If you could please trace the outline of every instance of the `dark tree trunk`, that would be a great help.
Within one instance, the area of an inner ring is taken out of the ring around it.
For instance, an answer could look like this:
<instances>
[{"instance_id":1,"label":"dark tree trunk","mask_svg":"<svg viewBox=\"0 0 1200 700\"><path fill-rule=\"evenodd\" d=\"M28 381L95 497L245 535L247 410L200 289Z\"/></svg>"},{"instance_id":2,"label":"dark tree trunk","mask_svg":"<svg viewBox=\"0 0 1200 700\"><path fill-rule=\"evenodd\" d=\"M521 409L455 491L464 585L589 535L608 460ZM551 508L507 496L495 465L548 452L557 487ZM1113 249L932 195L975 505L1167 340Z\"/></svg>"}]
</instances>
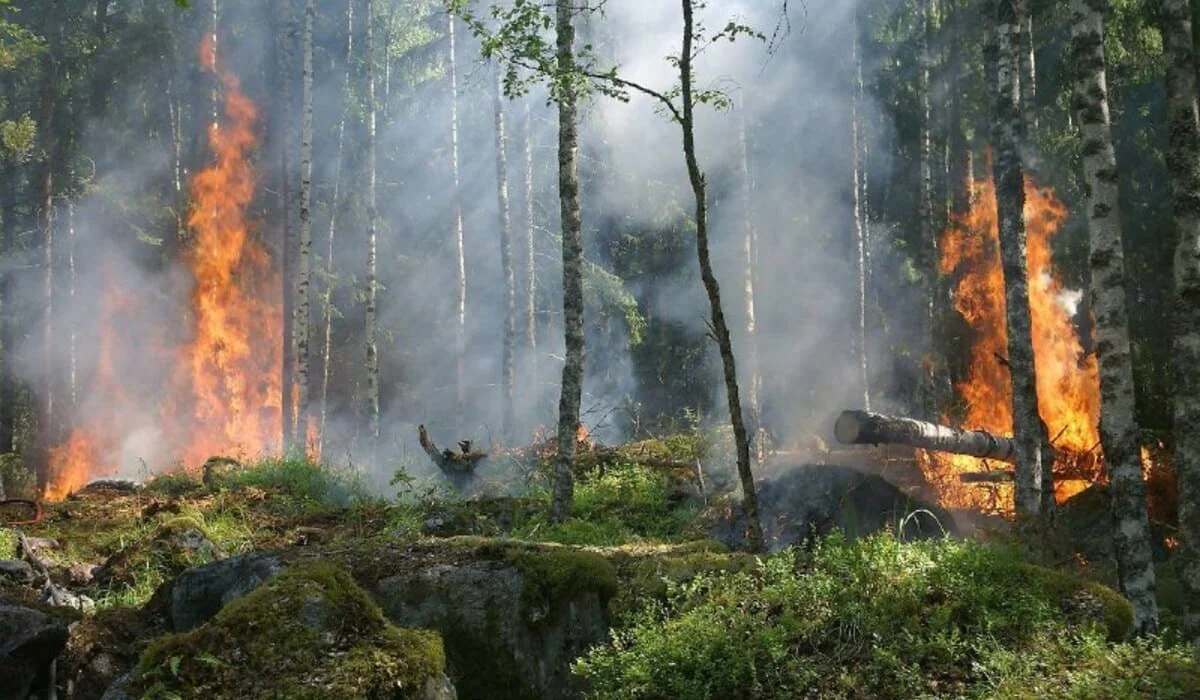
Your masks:
<instances>
[{"instance_id":1,"label":"dark tree trunk","mask_svg":"<svg viewBox=\"0 0 1200 700\"><path fill-rule=\"evenodd\" d=\"M582 226L578 171L578 131L577 97L573 81L565 80L559 87L557 97L559 113L558 163L559 169L559 192L562 227L563 320L565 343L565 359L562 374L558 427L558 442L552 503L552 519L559 523L570 517L573 497L573 463L579 426L584 364L584 347L582 269ZM575 30L573 24L574 6L571 0L556 0L557 66L558 76L575 76L574 44Z\"/></svg>"},{"instance_id":2,"label":"dark tree trunk","mask_svg":"<svg viewBox=\"0 0 1200 700\"><path fill-rule=\"evenodd\" d=\"M1012 383L1014 433L1018 448L1014 500L1018 515L1026 518L1036 516L1042 511L1042 490L1052 486L1043 482L1044 429L1038 411L1027 273L1026 235L1024 223L1024 175L1018 147L1023 137L1022 118L1017 99L1017 53L1021 44L1015 4L1018 0L998 0L996 21L997 41L997 81L995 99L993 138L996 151L993 169L996 189L1002 267L1005 283L1008 338L1008 361Z\"/></svg>"},{"instance_id":3,"label":"dark tree trunk","mask_svg":"<svg viewBox=\"0 0 1200 700\"><path fill-rule=\"evenodd\" d=\"M693 0L682 0L684 21L682 50L678 59L682 106L680 119L683 136L683 147L689 180L695 199L695 211L697 250L702 280L710 303L712 331L718 345L722 361L727 399L737 455L737 468L743 491L743 501L748 523L747 541L749 549L754 552L762 552L764 543L750 458L749 442L743 416L731 336L723 312L718 282L712 270L709 251L707 215L706 183L697 161L694 137L694 105L692 77L693 42L694 38Z\"/></svg>"}]
</instances>

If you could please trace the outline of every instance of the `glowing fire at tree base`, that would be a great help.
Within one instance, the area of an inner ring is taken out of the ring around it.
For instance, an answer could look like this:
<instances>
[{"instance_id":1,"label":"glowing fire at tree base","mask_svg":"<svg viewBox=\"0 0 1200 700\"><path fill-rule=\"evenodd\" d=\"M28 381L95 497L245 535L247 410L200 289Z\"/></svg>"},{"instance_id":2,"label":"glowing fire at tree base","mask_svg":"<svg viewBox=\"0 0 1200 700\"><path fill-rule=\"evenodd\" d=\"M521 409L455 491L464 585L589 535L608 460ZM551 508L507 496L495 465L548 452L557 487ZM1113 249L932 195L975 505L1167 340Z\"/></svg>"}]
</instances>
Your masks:
<instances>
[{"instance_id":1,"label":"glowing fire at tree base","mask_svg":"<svg viewBox=\"0 0 1200 700\"><path fill-rule=\"evenodd\" d=\"M192 203L187 223L193 236L184 259L192 282L187 309L177 313L185 319L186 341L159 348L141 338L117 335L119 309L105 305L105 317L100 319L101 355L85 393L101 397L104 405L88 411L92 419L78 420L65 442L52 450L47 499L61 499L94 477L119 473L122 443L134 426L125 425L122 417L151 415L160 455L169 455L172 462L198 467L210 455L234 453L254 456L277 448L280 431L282 336L280 279L267 252L255 238L245 212L255 196L256 176L249 157L258 143L254 128L258 115L254 103L241 92L239 80L218 63L209 38L200 47L201 62L220 79L224 101L224 120L209 127L208 142L215 162L195 174L189 185ZM113 367L113 356L134 357L140 362L162 364L163 387L157 391L157 406L149 410L141 402L124 395Z\"/></svg>"}]
</instances>

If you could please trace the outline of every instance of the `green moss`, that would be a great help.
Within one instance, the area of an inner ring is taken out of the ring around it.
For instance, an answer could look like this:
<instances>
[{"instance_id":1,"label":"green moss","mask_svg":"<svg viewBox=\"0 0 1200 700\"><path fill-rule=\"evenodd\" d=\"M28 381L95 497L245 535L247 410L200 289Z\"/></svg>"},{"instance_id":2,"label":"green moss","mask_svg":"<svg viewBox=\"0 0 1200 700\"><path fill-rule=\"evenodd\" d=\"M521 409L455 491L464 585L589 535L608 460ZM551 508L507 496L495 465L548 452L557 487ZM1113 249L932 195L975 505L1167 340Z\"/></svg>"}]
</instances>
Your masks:
<instances>
[{"instance_id":1,"label":"green moss","mask_svg":"<svg viewBox=\"0 0 1200 700\"><path fill-rule=\"evenodd\" d=\"M4 528L0 528L0 559L12 559L16 557L18 541L16 532L10 529Z\"/></svg>"},{"instance_id":2,"label":"green moss","mask_svg":"<svg viewBox=\"0 0 1200 700\"><path fill-rule=\"evenodd\" d=\"M178 471L160 474L155 476L145 484L145 490L150 493L155 493L173 497L184 496L204 489L203 484L185 471Z\"/></svg>"},{"instance_id":3,"label":"green moss","mask_svg":"<svg viewBox=\"0 0 1200 700\"><path fill-rule=\"evenodd\" d=\"M685 547L665 555L637 557L619 568L619 574L622 584L619 592L610 603L610 612L617 621L622 620L639 610L650 600L663 600L667 595L670 586L690 582L698 576L724 572L741 572L753 570L760 562L755 555L744 553L731 553L699 549L690 551Z\"/></svg>"},{"instance_id":4,"label":"green moss","mask_svg":"<svg viewBox=\"0 0 1200 700\"><path fill-rule=\"evenodd\" d=\"M580 593L596 592L604 605L617 593L618 585L615 567L601 555L595 553L565 548L540 548L514 547L507 550L505 557L521 572L523 579L522 605L528 610L545 610Z\"/></svg>"},{"instance_id":5,"label":"green moss","mask_svg":"<svg viewBox=\"0 0 1200 700\"><path fill-rule=\"evenodd\" d=\"M1110 640L1116 641L1126 639L1132 629L1133 615L1131 604L1115 591L1099 583L1068 573L1028 564L1027 571L1031 583L1041 588L1047 596L1056 601L1071 622L1095 621L1102 624Z\"/></svg>"},{"instance_id":6,"label":"green moss","mask_svg":"<svg viewBox=\"0 0 1200 700\"><path fill-rule=\"evenodd\" d=\"M264 698L393 697L396 688L407 695L418 691L428 679L444 671L445 661L441 638L431 631L396 628L386 621L376 604L343 569L327 563L309 563L290 568L260 588L231 603L207 624L191 632L159 638L142 654L135 672L134 692L150 697L223 697Z\"/></svg>"}]
</instances>

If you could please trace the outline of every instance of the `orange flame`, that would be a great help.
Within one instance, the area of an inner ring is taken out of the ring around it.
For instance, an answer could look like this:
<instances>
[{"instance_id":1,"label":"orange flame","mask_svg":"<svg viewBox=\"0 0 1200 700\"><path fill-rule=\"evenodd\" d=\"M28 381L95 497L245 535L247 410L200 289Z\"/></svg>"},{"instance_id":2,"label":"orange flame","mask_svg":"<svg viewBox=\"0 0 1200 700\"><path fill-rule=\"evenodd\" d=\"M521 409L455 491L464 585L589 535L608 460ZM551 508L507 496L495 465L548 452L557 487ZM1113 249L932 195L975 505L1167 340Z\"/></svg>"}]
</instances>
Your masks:
<instances>
[{"instance_id":1,"label":"orange flame","mask_svg":"<svg viewBox=\"0 0 1200 700\"><path fill-rule=\"evenodd\" d=\"M213 454L258 454L277 447L281 424L280 378L281 354L280 279L265 248L254 238L245 212L255 196L256 175L248 157L258 143L254 129L258 114L254 103L241 92L238 78L219 65L210 37L199 46L202 66L216 74L224 91L224 121L209 128L208 141L215 162L195 174L190 183L192 205L187 223L194 236L185 258L193 283L188 314L189 340L168 352L169 380L158 410L163 446L186 465L197 465ZM60 499L97 475L115 473L120 467L114 460L122 435L112 421L85 421L74 428L66 442L53 450L47 499ZM117 335L111 315L115 312L106 299L97 367L90 389L113 407L108 416L132 405L123 395L112 363ZM135 346L121 350L136 355L142 348Z\"/></svg>"},{"instance_id":2,"label":"orange flame","mask_svg":"<svg viewBox=\"0 0 1200 700\"><path fill-rule=\"evenodd\" d=\"M1081 295L1067 291L1053 264L1052 240L1068 213L1050 188L1042 188L1027 177L1025 183L1025 212L1030 306L1040 414L1057 449L1082 456L1071 472L1056 479L1056 498L1061 501L1080 491L1100 476L1098 421L1100 401L1096 356L1085 354L1072 318ZM962 426L1012 436L1011 384L1006 360L1008 353L1004 281L1000 259L995 187L989 177L972 183L974 201L970 211L956 218L940 238L940 273L959 275L953 304L972 330L968 377L955 387L966 409ZM990 491L959 483L958 474L996 468L973 457L924 454L930 480L939 488L944 505L1010 513L1013 493L1010 485L995 485Z\"/></svg>"}]
</instances>

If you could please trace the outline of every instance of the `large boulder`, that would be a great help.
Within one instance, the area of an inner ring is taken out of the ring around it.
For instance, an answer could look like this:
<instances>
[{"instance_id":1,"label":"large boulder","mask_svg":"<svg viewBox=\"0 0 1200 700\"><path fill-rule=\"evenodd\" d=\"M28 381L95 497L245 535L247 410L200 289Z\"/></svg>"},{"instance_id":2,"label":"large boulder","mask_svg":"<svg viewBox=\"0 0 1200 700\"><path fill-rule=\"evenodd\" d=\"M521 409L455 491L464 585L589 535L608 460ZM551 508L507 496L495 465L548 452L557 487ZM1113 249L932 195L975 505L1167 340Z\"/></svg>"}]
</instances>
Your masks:
<instances>
[{"instance_id":1,"label":"large boulder","mask_svg":"<svg viewBox=\"0 0 1200 700\"><path fill-rule=\"evenodd\" d=\"M148 606L153 611L165 616L170 629L176 632L184 632L197 628L212 618L231 602L253 591L282 571L283 565L279 557L271 553L252 552L187 570L172 581L165 584L154 594Z\"/></svg>"},{"instance_id":2,"label":"large boulder","mask_svg":"<svg viewBox=\"0 0 1200 700\"><path fill-rule=\"evenodd\" d=\"M231 602L209 621L189 632L167 635L155 641L143 652L128 686L113 688L110 697L133 696L204 698L216 697L261 698L418 698L422 700L450 700L456 696L444 673L445 660L440 636L428 630L398 628L387 621L370 597L343 568L327 562L311 562L294 565L251 592Z\"/></svg>"},{"instance_id":3,"label":"large boulder","mask_svg":"<svg viewBox=\"0 0 1200 700\"><path fill-rule=\"evenodd\" d=\"M0 605L0 680L0 700L25 700L31 692L44 688L48 681L50 666L62 651L68 639L68 628L64 622L44 613L20 606Z\"/></svg>"},{"instance_id":4,"label":"large boulder","mask_svg":"<svg viewBox=\"0 0 1200 700\"><path fill-rule=\"evenodd\" d=\"M570 674L570 663L594 644L608 637L607 603L617 590L615 568L602 555L561 547L547 547L488 541L468 543L410 545L406 565L397 565L370 586L385 615L398 625L436 629L444 640L450 676L464 697L484 697L497 699L578 697L582 689L579 680Z\"/></svg>"},{"instance_id":5,"label":"large boulder","mask_svg":"<svg viewBox=\"0 0 1200 700\"><path fill-rule=\"evenodd\" d=\"M911 497L881 477L846 467L831 465L801 465L786 469L756 483L760 518L768 550L774 551L811 541L837 528L852 538L890 529L904 539L938 537L955 532L952 514L934 505ZM746 518L740 500L727 500L712 507L701 521L709 536L733 548L745 547Z\"/></svg>"}]
</instances>

